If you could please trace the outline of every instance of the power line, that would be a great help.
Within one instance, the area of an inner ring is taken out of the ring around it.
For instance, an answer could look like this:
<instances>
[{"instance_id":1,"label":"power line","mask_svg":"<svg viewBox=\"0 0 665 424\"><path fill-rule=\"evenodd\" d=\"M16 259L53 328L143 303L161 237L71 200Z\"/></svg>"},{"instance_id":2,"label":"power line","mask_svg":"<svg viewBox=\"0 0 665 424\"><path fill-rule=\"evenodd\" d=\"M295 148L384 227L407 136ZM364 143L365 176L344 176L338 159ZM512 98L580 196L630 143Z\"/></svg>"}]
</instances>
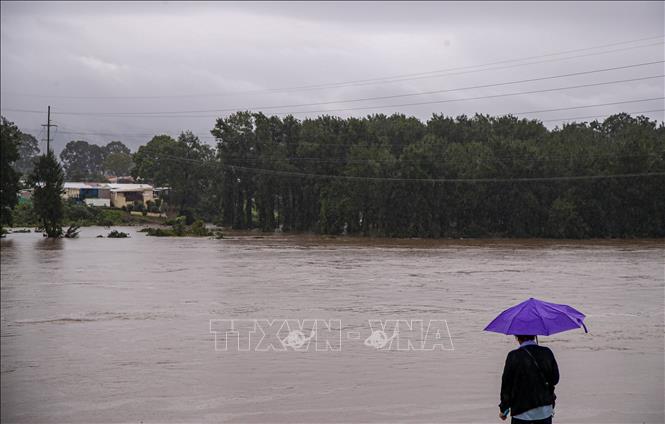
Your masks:
<instances>
[{"instance_id":1,"label":"power line","mask_svg":"<svg viewBox=\"0 0 665 424\"><path fill-rule=\"evenodd\" d=\"M520 115L579 109L597 107L625 104L645 102L665 99L664 96L659 97L640 99L575 106L545 109L517 112L511 112L507 114L508 116L515 115ZM87 135L109 137L151 137L162 134L169 135L165 132L156 131L149 133L127 133L105 132L95 132L75 131L67 130L66 126L65 131L59 130L58 134L81 135ZM543 120L535 119L544 122L569 121L580 119L595 118L609 116L608 114L603 114L599 115L583 116ZM626 113L631 114L650 113L663 111L663 109L651 109L649 110L635 111ZM303 143L316 145L323 144L333 146L348 146L345 144L319 143L303 142ZM210 135L203 135L194 133L198 138L217 139Z\"/></svg>"},{"instance_id":2,"label":"power line","mask_svg":"<svg viewBox=\"0 0 665 424\"><path fill-rule=\"evenodd\" d=\"M238 170L252 172L259 174L295 177L302 178L337 179L355 181L395 182L412 183L426 182L424 183L474 183L505 182L534 182L557 181L584 180L590 180L620 178L631 178L661 176L665 176L665 172L656 172L602 175L538 177L498 178L410 178L355 176L305 173L301 172L275 170L226 164L215 162L213 164L233 171ZM189 159L168 155L163 155L164 159L171 160L198 163L204 162L194 159Z\"/></svg>"},{"instance_id":3,"label":"power line","mask_svg":"<svg viewBox=\"0 0 665 424\"><path fill-rule=\"evenodd\" d=\"M289 157L279 158L275 157L247 158L228 158L229 160L254 163L290 164L293 162L303 162L319 164L321 163L334 164L356 164L379 163L388 163L395 162L411 164L433 164L433 161L405 159L401 156L390 159L357 159L341 158L337 159L327 156L326 158L308 157ZM524 154L510 155L493 155L492 158L500 162L513 160L517 160L527 162L532 165L546 163L567 162L576 159L580 159L579 151L573 154L551 155L547 157L536 157L533 155ZM619 158L623 159L648 157L651 153L646 153L619 155L612 153L604 154L584 154L583 159L614 159Z\"/></svg>"},{"instance_id":4,"label":"power line","mask_svg":"<svg viewBox=\"0 0 665 424\"><path fill-rule=\"evenodd\" d=\"M664 74L653 76L595 83L545 89L525 91L473 97L432 101L407 103L384 105L377 105L361 107L320 110L314 110L290 112L276 112L275 115L284 115L310 113L322 113L361 110L380 109L399 107L405 107L434 104L451 103L463 101L471 101L523 95L524 95L575 89L608 85L647 80L661 78L665 77Z\"/></svg>"},{"instance_id":5,"label":"power line","mask_svg":"<svg viewBox=\"0 0 665 424\"><path fill-rule=\"evenodd\" d=\"M438 104L480 100L514 96L534 94L567 90L582 88L594 87L631 82L642 81L661 78L665 77L664 74L650 76L585 84L544 89L523 91L508 93L453 99L449 99L430 101L368 106L344 108L312 110L281 112L274 112L273 115L289 115L300 114L323 113L361 110L380 109ZM86 116L90 115L100 117L164 118L218 118L218 115L149 115L136 113L132 114L119 115L115 115L75 112L58 112L55 114L66 115L71 115L75 116L80 115ZM38 113L40 111L19 109L5 109L5 111L32 113Z\"/></svg>"},{"instance_id":6,"label":"power line","mask_svg":"<svg viewBox=\"0 0 665 424\"><path fill-rule=\"evenodd\" d=\"M519 61L555 56L570 53L593 50L601 48L609 47L643 41L646 41L663 38L660 34L659 36L651 37L635 40L608 44L596 46L553 53L505 60L478 65L471 65L460 67L443 69L421 73L396 75L392 77L388 77L349 81L338 83L334 83L295 87L291 87L288 89L299 88L303 88L320 87L324 85L331 85L350 84L384 80L392 80L398 78L416 76L420 76L445 72L456 70L460 70L501 64ZM653 43L656 44L663 44L661 43Z\"/></svg>"},{"instance_id":7,"label":"power line","mask_svg":"<svg viewBox=\"0 0 665 424\"><path fill-rule=\"evenodd\" d=\"M485 84L453 88L400 94L349 99L320 102L315 102L292 104L257 106L239 106L220 109L189 110L179 111L134 112L57 112L62 115L68 114L91 115L97 116L102 115L124 116L131 115L170 115L208 113L233 112L239 110L259 110L292 108L347 103L352 103L369 101L374 100L383 100L446 93L484 88L496 87L571 77L575 76L586 75L647 66L665 63L664 59L659 61L654 61L578 72L561 74L550 76L517 80L489 84Z\"/></svg>"},{"instance_id":8,"label":"power line","mask_svg":"<svg viewBox=\"0 0 665 424\"><path fill-rule=\"evenodd\" d=\"M322 113L346 111L390 108L459 102L524 95L558 91L582 88L593 87L654 79L665 77L664 74L650 76L610 81L544 89L515 92L473 97L407 103L383 105L377 105L357 107L332 109L314 110L282 112L274 112L273 115L288 115L308 113ZM187 118L198 118L219 117L216 115L165 115L163 116L138 112L137 113L115 114L88 112L54 112L59 115L111 117L143 117L172 118L176 117ZM5 108L4 111L30 113L42 113L41 111L21 109Z\"/></svg>"},{"instance_id":9,"label":"power line","mask_svg":"<svg viewBox=\"0 0 665 424\"><path fill-rule=\"evenodd\" d=\"M547 122L566 121L570 121L582 119L587 119L603 117L608 116L608 115L604 114L606 115L598 115L584 116L568 118L551 119L545 120L541 120L541 122ZM665 111L665 109L661 108L662 109L657 109L647 110L635 112L630 112L630 114L637 114L646 113L661 112Z\"/></svg>"},{"instance_id":10,"label":"power line","mask_svg":"<svg viewBox=\"0 0 665 424\"><path fill-rule=\"evenodd\" d=\"M510 114L517 115L540 113L558 111L578 109L595 107L617 105L623 104L644 102L657 100L661 100L665 99L665 96L655 97L651 98L641 99L626 101L620 101L604 103L588 105L583 105L570 107L566 107L545 109L535 110L520 112L515 112ZM630 112L633 113L645 113L643 112Z\"/></svg>"},{"instance_id":11,"label":"power line","mask_svg":"<svg viewBox=\"0 0 665 424\"><path fill-rule=\"evenodd\" d=\"M385 77L338 82L310 85L260 89L222 93L211 93L171 95L137 96L52 96L37 94L5 93L27 97L75 99L149 99L203 97L220 97L246 94L275 93L316 90L331 88L340 88L350 86L377 85L413 80L481 72L506 69L556 61L607 54L616 52L665 44L661 42L638 46L634 46L588 54L565 57L506 66L492 67L484 69L474 69L514 62L520 62L528 60L562 55L566 54L646 41L663 38L662 36L650 37L640 39L614 43L541 55L510 59L483 64L449 68L425 72L396 75L389 77ZM451 72L459 70L463 72Z\"/></svg>"}]
</instances>

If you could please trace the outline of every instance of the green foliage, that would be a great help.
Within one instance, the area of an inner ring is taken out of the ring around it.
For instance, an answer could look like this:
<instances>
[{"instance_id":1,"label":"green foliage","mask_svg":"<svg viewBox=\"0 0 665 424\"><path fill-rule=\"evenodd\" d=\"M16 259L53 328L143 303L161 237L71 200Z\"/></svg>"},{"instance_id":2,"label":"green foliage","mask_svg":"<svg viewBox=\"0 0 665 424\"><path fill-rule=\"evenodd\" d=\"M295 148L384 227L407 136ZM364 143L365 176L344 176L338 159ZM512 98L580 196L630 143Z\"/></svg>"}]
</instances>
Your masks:
<instances>
[{"instance_id":1,"label":"green foliage","mask_svg":"<svg viewBox=\"0 0 665 424\"><path fill-rule=\"evenodd\" d=\"M70 141L61 152L60 156L66 176L69 181L80 181L89 180L91 176L97 176L103 173L104 152L102 147L82 140Z\"/></svg>"},{"instance_id":2,"label":"green foliage","mask_svg":"<svg viewBox=\"0 0 665 424\"><path fill-rule=\"evenodd\" d=\"M12 215L11 211L18 201L17 195L18 189L19 175L14 168L14 164L19 158L19 148L21 141L24 136L14 124L15 123L8 121L4 116L0 118L0 171L1 175L0 184L0 230L3 226L12 224Z\"/></svg>"},{"instance_id":3,"label":"green foliage","mask_svg":"<svg viewBox=\"0 0 665 424\"><path fill-rule=\"evenodd\" d=\"M14 169L21 174L25 176L32 172L34 165L34 161L37 157L40 151L39 147L39 143L35 137L29 134L22 133L21 140L18 148L19 158L14 165Z\"/></svg>"},{"instance_id":4,"label":"green foliage","mask_svg":"<svg viewBox=\"0 0 665 424\"><path fill-rule=\"evenodd\" d=\"M119 152L114 152L107 155L103 162L104 168L109 174L116 176L124 176L128 175L133 165L132 157L129 153Z\"/></svg>"},{"instance_id":5,"label":"green foliage","mask_svg":"<svg viewBox=\"0 0 665 424\"><path fill-rule=\"evenodd\" d=\"M553 203L550 210L548 222L548 232L550 236L557 238L583 238L588 235L589 229L583 219L577 211L575 203L571 200L563 198L557 198Z\"/></svg>"},{"instance_id":6,"label":"green foliage","mask_svg":"<svg viewBox=\"0 0 665 424\"><path fill-rule=\"evenodd\" d=\"M159 207L161 204L161 199L156 199L156 201L148 200L146 203L146 208L147 212L154 213L160 213L160 209Z\"/></svg>"},{"instance_id":7,"label":"green foliage","mask_svg":"<svg viewBox=\"0 0 665 424\"><path fill-rule=\"evenodd\" d=\"M34 210L40 222L40 227L44 229L45 233L48 237L61 237L63 234L62 227L62 223L64 216L63 202L61 196L63 192L64 176L61 166L57 161L52 151L48 151L45 155L40 156L36 162L35 166L32 173L29 177L29 182L33 189L33 200Z\"/></svg>"},{"instance_id":8,"label":"green foliage","mask_svg":"<svg viewBox=\"0 0 665 424\"><path fill-rule=\"evenodd\" d=\"M182 132L177 140L165 135L156 136L144 146L140 147L133 157L135 165L131 173L134 177L158 186L166 186L170 188L167 200L176 214L188 217L188 223L194 222L192 217L195 213L206 215L206 210L216 207L205 203L209 197L204 197L201 193L209 193L214 185L215 169L212 163L214 156L213 150L190 132Z\"/></svg>"},{"instance_id":9,"label":"green foliage","mask_svg":"<svg viewBox=\"0 0 665 424\"><path fill-rule=\"evenodd\" d=\"M68 225L77 224L83 226L104 226L145 224L147 222L162 222L161 218L145 218L133 216L122 210L89 206L71 200L64 203L64 213L63 224ZM31 204L19 204L14 208L13 213L14 225L19 226L41 226L39 218Z\"/></svg>"},{"instance_id":10,"label":"green foliage","mask_svg":"<svg viewBox=\"0 0 665 424\"><path fill-rule=\"evenodd\" d=\"M107 238L128 238L129 236L129 234L127 233L115 230L112 230L107 236Z\"/></svg>"},{"instance_id":11,"label":"green foliage","mask_svg":"<svg viewBox=\"0 0 665 424\"><path fill-rule=\"evenodd\" d=\"M190 232L192 235L201 237L212 236L213 232L209 230L205 227L205 223L201 220L197 220L191 225Z\"/></svg>"},{"instance_id":12,"label":"green foliage","mask_svg":"<svg viewBox=\"0 0 665 424\"><path fill-rule=\"evenodd\" d=\"M436 114L426 123L401 115L341 119L327 116L299 121L291 117L281 119L257 113L241 112L219 119L211 132L216 138L220 174L215 178L219 188L211 193L220 200L209 205L225 227L291 231L311 231L329 234L356 234L401 237L665 237L664 177L619 178L551 181L528 180L532 178L665 172L665 127L645 118L619 114L600 122L565 125L550 131L537 120L518 119L512 116L492 117L483 115L451 117ZM313 174L325 176L316 178L297 174ZM445 182L425 180L453 179Z\"/></svg>"},{"instance_id":13,"label":"green foliage","mask_svg":"<svg viewBox=\"0 0 665 424\"><path fill-rule=\"evenodd\" d=\"M72 226L68 227L64 234L65 239L66 238L78 238L80 226L78 225L70 225Z\"/></svg>"},{"instance_id":14,"label":"green foliage","mask_svg":"<svg viewBox=\"0 0 665 424\"><path fill-rule=\"evenodd\" d=\"M219 231L212 231L206 228L203 220L196 220L189 228L186 224L186 217L180 216L171 222L171 229L157 228L146 228L139 231L142 232L146 232L148 236L167 237L180 237L184 236L205 237L215 236L217 238L222 238L223 234Z\"/></svg>"},{"instance_id":15,"label":"green foliage","mask_svg":"<svg viewBox=\"0 0 665 424\"><path fill-rule=\"evenodd\" d=\"M178 216L175 220L172 225L172 230L175 236L182 236L185 234L186 226L186 218L182 216Z\"/></svg>"},{"instance_id":16,"label":"green foliage","mask_svg":"<svg viewBox=\"0 0 665 424\"><path fill-rule=\"evenodd\" d=\"M154 235L182 236L205 232L197 218L231 228L402 237L665 237L665 178L661 175L621 178L565 179L569 177L654 173L665 173L665 126L641 116L613 115L602 122L574 123L548 130L541 122L508 116L493 117L484 115L449 117L435 114L426 122L399 114L344 119L328 116L299 120L291 116L283 118L245 111L217 119L211 132L217 141L215 150L187 131L175 139L165 135L156 136L133 155L132 175L144 182L167 188L165 196L145 206L129 204L126 210L157 211L179 216L169 229L152 229ZM104 159L130 153L118 141L101 148ZM27 209L16 208L14 216L30 216ZM81 211L81 223L92 220ZM101 171L92 168L84 170L89 174Z\"/></svg>"},{"instance_id":17,"label":"green foliage","mask_svg":"<svg viewBox=\"0 0 665 424\"><path fill-rule=\"evenodd\" d=\"M101 146L81 140L68 142L60 156L68 181L105 181L104 174L106 173L116 175L127 175L132 166L130 150L121 141L112 141L105 146Z\"/></svg>"},{"instance_id":18,"label":"green foliage","mask_svg":"<svg viewBox=\"0 0 665 424\"><path fill-rule=\"evenodd\" d=\"M170 237L179 236L172 229L154 228L150 227L145 230L147 236L166 237Z\"/></svg>"},{"instance_id":19,"label":"green foliage","mask_svg":"<svg viewBox=\"0 0 665 424\"><path fill-rule=\"evenodd\" d=\"M39 218L36 214L32 203L25 203L16 205L12 212L12 217L13 225L20 227L32 227L39 226Z\"/></svg>"}]
</instances>

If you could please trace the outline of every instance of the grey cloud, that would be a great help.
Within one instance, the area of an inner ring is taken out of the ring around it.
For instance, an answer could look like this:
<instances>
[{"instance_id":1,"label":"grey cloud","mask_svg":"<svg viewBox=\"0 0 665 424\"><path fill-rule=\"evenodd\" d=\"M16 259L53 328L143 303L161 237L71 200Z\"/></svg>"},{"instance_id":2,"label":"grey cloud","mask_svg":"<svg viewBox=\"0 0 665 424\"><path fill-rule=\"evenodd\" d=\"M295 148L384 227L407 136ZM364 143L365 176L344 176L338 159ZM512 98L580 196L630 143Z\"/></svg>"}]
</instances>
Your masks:
<instances>
[{"instance_id":1,"label":"grey cloud","mask_svg":"<svg viewBox=\"0 0 665 424\"><path fill-rule=\"evenodd\" d=\"M102 143L119 138L134 148L148 141L150 136L130 134L172 133L187 129L208 137L215 118L122 118L58 115L58 111L105 112L173 111L326 102L341 99L390 95L523 79L663 59L663 45L604 55L499 70L385 84L280 93L247 93L240 95L150 99L68 99L54 96L152 96L240 92L390 76L479 64L664 34L663 2L517 3L402 3L398 2L254 3L117 3L1 2L2 113L36 136L46 115L4 111L8 109L45 110L50 103L60 130L55 143L57 151L73 138ZM663 94L663 78L644 82L513 97L375 110L384 113L400 112L426 120L432 113L459 114L487 113L496 114L659 96ZM418 97L411 100L458 98L661 74L662 65L522 85ZM662 108L662 101L650 103L527 115L544 119ZM401 101L378 101L296 108L291 111L331 109L378 104L393 104ZM340 116L364 116L373 110L336 112ZM65 132L114 133L122 136L73 135ZM663 112L649 113L651 117L662 120ZM31 97L24 94L41 94L54 97Z\"/></svg>"}]
</instances>

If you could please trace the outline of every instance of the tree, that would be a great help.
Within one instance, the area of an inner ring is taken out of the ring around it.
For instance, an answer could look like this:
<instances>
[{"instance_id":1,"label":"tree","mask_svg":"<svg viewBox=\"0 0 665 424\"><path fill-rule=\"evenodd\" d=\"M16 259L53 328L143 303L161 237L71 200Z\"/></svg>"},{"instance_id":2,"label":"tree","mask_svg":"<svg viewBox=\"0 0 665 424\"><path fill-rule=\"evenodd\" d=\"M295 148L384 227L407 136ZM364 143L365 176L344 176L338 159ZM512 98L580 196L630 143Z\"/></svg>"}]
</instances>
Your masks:
<instances>
[{"instance_id":1,"label":"tree","mask_svg":"<svg viewBox=\"0 0 665 424\"><path fill-rule=\"evenodd\" d=\"M120 141L111 141L105 146L103 148L104 155L107 156L113 153L121 153L129 155L131 153L129 148L125 144Z\"/></svg>"},{"instance_id":2,"label":"tree","mask_svg":"<svg viewBox=\"0 0 665 424\"><path fill-rule=\"evenodd\" d=\"M140 147L133 157L135 164L132 174L136 178L161 186L168 186L170 190L168 198L169 205L176 209L177 214L187 217L188 224L193 222L194 213L203 214L209 219L216 214L214 207L208 199L208 209L201 209L203 198L215 197L211 194L211 185L214 181L212 174L214 166L212 162L215 154L210 147L204 144L190 132L186 131L180 134L177 140L165 135L155 136L148 144Z\"/></svg>"},{"instance_id":3,"label":"tree","mask_svg":"<svg viewBox=\"0 0 665 424\"><path fill-rule=\"evenodd\" d=\"M98 179L103 178L105 151L103 147L80 140L69 142L60 154L61 161L68 180L81 180Z\"/></svg>"},{"instance_id":4,"label":"tree","mask_svg":"<svg viewBox=\"0 0 665 424\"><path fill-rule=\"evenodd\" d=\"M549 216L548 225L549 235L556 238L583 238L588 235L588 227L579 215L575 204L571 201L564 198L557 198L552 205Z\"/></svg>"},{"instance_id":5,"label":"tree","mask_svg":"<svg viewBox=\"0 0 665 424\"><path fill-rule=\"evenodd\" d=\"M110 174L114 176L124 176L128 175L133 166L132 156L128 153L122 152L110 152L106 157L104 161L104 168L107 174Z\"/></svg>"},{"instance_id":6,"label":"tree","mask_svg":"<svg viewBox=\"0 0 665 424\"><path fill-rule=\"evenodd\" d=\"M133 156L133 161L135 165L131 171L132 177L152 183L158 186L164 186L168 184L172 170L177 163L173 161L179 158L175 156L177 148L176 140L167 135L156 135L145 145L141 146Z\"/></svg>"},{"instance_id":7,"label":"tree","mask_svg":"<svg viewBox=\"0 0 665 424\"><path fill-rule=\"evenodd\" d=\"M21 141L18 148L19 158L14 165L14 169L24 175L28 175L32 170L34 166L34 161L40 152L38 140L32 135L23 133L21 137Z\"/></svg>"},{"instance_id":8,"label":"tree","mask_svg":"<svg viewBox=\"0 0 665 424\"><path fill-rule=\"evenodd\" d=\"M23 135L13 122L8 121L5 117L0 117L0 169L1 173L0 194L0 234L3 225L11 225L12 220L11 215L11 210L17 203L18 182L19 176L13 167L14 162L19 158L18 148Z\"/></svg>"},{"instance_id":9,"label":"tree","mask_svg":"<svg viewBox=\"0 0 665 424\"><path fill-rule=\"evenodd\" d=\"M306 119L267 117L260 113L239 112L217 120L212 132L217 141L218 162L222 170L221 183L222 224L240 228L261 227L265 232L279 227L284 231L312 231L330 234L346 233L406 237L544 237L661 237L665 235L665 197L662 192L665 181L665 126L646 118L620 114L609 117L603 122L574 123L549 131L541 122L508 116L483 115L450 117L435 115L425 124L415 118L397 114L343 119L331 116ZM565 179L571 177L652 173L654 175L626 178Z\"/></svg>"},{"instance_id":10,"label":"tree","mask_svg":"<svg viewBox=\"0 0 665 424\"><path fill-rule=\"evenodd\" d=\"M63 191L64 181L64 175L61 167L52 151L48 151L45 155L40 156L36 162L32 173L29 177L29 183L34 188L33 201L35 212L39 218L41 226L49 238L57 238L63 236L62 224L64 213L61 195Z\"/></svg>"}]
</instances>

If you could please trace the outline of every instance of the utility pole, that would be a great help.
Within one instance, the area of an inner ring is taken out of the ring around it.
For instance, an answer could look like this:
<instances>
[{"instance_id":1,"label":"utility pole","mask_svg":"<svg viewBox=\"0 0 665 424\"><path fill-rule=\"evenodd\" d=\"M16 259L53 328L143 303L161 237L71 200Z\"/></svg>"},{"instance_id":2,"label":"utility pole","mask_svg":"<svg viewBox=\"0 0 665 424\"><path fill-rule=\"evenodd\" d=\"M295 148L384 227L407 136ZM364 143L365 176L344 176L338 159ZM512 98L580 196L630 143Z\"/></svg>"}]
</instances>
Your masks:
<instances>
[{"instance_id":1,"label":"utility pole","mask_svg":"<svg viewBox=\"0 0 665 424\"><path fill-rule=\"evenodd\" d=\"M51 124L50 115L50 105L48 106L47 119L47 124L42 124L43 127L46 127L47 131L47 135L46 139L47 145L47 154L50 150L50 140L51 142L50 135L50 128L53 127L57 127L57 125Z\"/></svg>"}]
</instances>

